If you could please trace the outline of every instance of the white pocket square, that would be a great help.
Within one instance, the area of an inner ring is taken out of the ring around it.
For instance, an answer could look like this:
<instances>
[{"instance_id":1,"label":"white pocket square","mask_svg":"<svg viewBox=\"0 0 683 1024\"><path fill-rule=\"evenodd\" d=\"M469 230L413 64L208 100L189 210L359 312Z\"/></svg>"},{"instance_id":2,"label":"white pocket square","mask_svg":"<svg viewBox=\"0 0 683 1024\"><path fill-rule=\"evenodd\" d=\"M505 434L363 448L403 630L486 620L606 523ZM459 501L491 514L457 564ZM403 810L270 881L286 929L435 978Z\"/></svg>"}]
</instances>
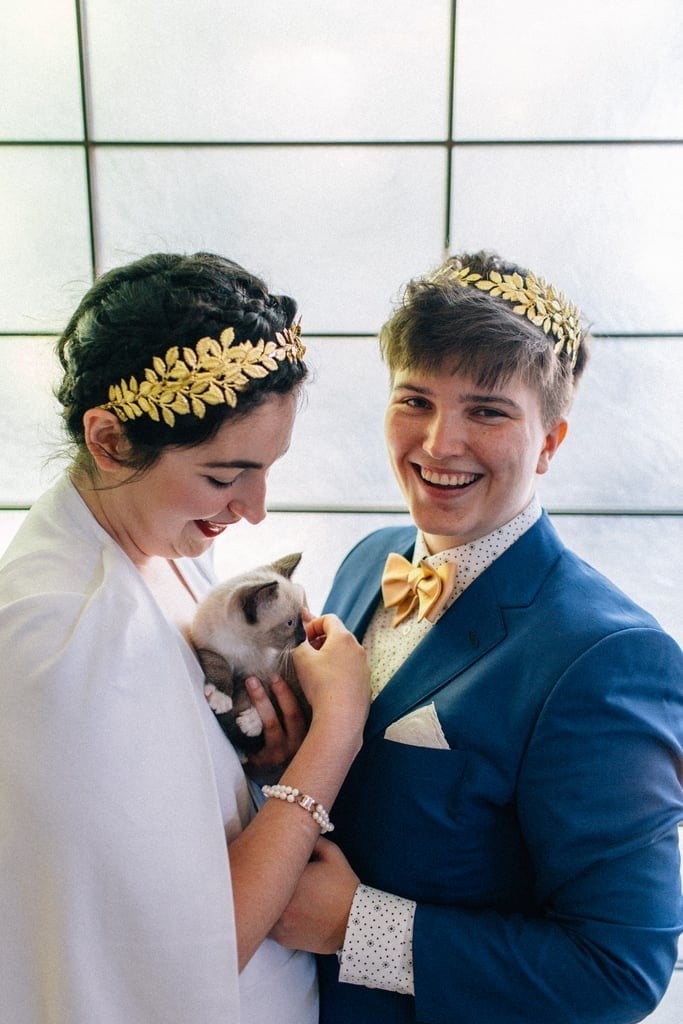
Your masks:
<instances>
[{"instance_id":1,"label":"white pocket square","mask_svg":"<svg viewBox=\"0 0 683 1024\"><path fill-rule=\"evenodd\" d=\"M442 728L433 702L428 705L419 708L387 727L384 734L384 738L394 742L434 749L450 749Z\"/></svg>"}]
</instances>

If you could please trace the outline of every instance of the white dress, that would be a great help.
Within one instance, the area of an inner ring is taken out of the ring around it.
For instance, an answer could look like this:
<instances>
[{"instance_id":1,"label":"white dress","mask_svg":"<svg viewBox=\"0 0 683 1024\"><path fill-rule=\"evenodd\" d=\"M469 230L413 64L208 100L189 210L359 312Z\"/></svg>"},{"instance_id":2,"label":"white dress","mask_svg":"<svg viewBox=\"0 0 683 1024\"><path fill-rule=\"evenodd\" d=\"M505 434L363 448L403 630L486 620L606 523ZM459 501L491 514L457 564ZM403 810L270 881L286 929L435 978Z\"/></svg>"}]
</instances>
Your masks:
<instances>
[{"instance_id":1,"label":"white dress","mask_svg":"<svg viewBox=\"0 0 683 1024\"><path fill-rule=\"evenodd\" d=\"M240 763L203 698L201 669L180 632L167 621L132 562L100 526L66 477L34 505L0 565L0 1022L17 1024L314 1024L318 1017L314 959L266 940L238 978L233 903L224 827L232 839L255 812ZM182 560L182 569L193 589L202 594L211 583L198 563Z\"/></svg>"}]
</instances>

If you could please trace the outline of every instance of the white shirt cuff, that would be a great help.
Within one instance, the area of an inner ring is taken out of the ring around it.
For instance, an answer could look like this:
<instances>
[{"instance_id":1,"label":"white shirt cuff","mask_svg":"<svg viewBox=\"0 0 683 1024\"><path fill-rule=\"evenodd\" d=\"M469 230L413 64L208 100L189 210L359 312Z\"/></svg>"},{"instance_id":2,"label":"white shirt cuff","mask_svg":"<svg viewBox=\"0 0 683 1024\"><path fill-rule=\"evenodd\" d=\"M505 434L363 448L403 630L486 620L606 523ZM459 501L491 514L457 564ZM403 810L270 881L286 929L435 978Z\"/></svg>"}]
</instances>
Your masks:
<instances>
[{"instance_id":1,"label":"white shirt cuff","mask_svg":"<svg viewBox=\"0 0 683 1024\"><path fill-rule=\"evenodd\" d=\"M342 950L339 954L340 966L339 981L413 995L414 991L412 946L414 917L416 905L413 901L359 884L353 899Z\"/></svg>"}]
</instances>

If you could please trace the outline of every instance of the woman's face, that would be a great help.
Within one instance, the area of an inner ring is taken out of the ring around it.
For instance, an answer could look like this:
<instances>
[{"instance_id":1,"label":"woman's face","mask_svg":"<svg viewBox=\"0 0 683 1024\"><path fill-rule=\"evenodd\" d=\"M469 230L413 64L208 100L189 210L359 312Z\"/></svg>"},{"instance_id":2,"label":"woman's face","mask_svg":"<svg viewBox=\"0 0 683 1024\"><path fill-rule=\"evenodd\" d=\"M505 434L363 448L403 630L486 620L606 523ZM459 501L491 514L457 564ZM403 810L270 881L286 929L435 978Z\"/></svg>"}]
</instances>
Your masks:
<instances>
[{"instance_id":1,"label":"woman's face","mask_svg":"<svg viewBox=\"0 0 683 1024\"><path fill-rule=\"evenodd\" d=\"M111 489L97 491L100 513L97 518L137 564L153 556L171 558L200 556L228 526L242 519L258 524L265 516L266 479L270 468L288 450L297 406L297 395L272 395L247 415L224 423L213 438L196 447L166 450L152 467L141 476Z\"/></svg>"}]
</instances>

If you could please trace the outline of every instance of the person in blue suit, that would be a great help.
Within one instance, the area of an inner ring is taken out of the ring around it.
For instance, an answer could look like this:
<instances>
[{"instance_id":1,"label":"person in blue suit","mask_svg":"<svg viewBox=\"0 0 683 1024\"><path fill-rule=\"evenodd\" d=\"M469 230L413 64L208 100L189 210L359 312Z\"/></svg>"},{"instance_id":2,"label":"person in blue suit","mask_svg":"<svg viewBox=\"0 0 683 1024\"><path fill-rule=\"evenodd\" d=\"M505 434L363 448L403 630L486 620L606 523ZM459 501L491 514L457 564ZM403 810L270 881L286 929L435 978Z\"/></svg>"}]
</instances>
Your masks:
<instances>
[{"instance_id":1,"label":"person in blue suit","mask_svg":"<svg viewBox=\"0 0 683 1024\"><path fill-rule=\"evenodd\" d=\"M371 663L373 699L362 748L334 805L335 845L322 843L276 933L287 944L329 954L320 958L321 1024L626 1024L640 1020L658 1004L670 980L683 921L677 824L683 817L683 655L678 645L647 612L564 546L536 496L536 486L565 436L573 391L587 360L589 340L577 308L543 279L488 252L449 258L437 272L410 283L379 341L392 378L385 433L392 464L415 526L382 529L361 541L341 564L327 604L364 643Z\"/></svg>"}]
</instances>

